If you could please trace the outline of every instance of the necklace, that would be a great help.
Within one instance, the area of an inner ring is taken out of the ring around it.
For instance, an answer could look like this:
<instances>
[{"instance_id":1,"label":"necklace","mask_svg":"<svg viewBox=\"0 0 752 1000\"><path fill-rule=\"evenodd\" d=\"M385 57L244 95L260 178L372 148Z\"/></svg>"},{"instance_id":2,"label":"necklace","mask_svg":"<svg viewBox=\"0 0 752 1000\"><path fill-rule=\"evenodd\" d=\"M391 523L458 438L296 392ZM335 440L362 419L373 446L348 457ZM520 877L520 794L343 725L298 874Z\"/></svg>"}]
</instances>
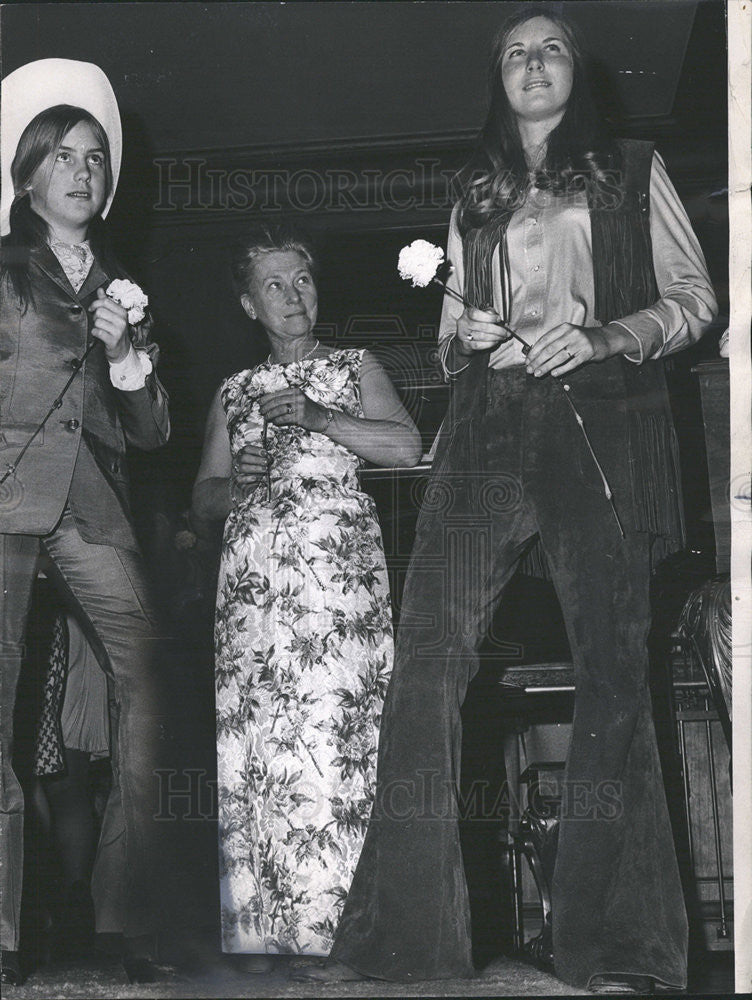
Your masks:
<instances>
[{"instance_id":1,"label":"necklace","mask_svg":"<svg viewBox=\"0 0 752 1000\"><path fill-rule=\"evenodd\" d=\"M296 361L301 361L306 359L313 354L320 345L320 341L317 339L311 349L303 355ZM295 361L287 362L276 362L272 361L272 356L270 352L266 363L273 364L277 363L280 364L288 364L295 363Z\"/></svg>"}]
</instances>

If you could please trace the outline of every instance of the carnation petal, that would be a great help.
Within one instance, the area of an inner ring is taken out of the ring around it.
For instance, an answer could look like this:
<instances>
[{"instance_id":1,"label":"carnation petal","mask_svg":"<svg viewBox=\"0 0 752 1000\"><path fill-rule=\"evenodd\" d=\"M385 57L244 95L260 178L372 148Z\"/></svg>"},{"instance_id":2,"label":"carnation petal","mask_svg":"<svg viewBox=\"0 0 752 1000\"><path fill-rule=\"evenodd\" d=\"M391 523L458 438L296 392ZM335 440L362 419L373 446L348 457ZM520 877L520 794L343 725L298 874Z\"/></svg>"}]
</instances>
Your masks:
<instances>
[{"instance_id":1,"label":"carnation petal","mask_svg":"<svg viewBox=\"0 0 752 1000\"><path fill-rule=\"evenodd\" d=\"M138 285L126 279L114 279L108 286L105 294L128 311L128 321L130 325L135 325L143 320L145 315L145 310L148 305L148 298Z\"/></svg>"},{"instance_id":2,"label":"carnation petal","mask_svg":"<svg viewBox=\"0 0 752 1000\"><path fill-rule=\"evenodd\" d=\"M425 287L433 280L439 267L444 259L444 254L441 248L425 240L419 239L401 249L398 261L398 270L401 277L406 280L410 280L413 287Z\"/></svg>"}]
</instances>

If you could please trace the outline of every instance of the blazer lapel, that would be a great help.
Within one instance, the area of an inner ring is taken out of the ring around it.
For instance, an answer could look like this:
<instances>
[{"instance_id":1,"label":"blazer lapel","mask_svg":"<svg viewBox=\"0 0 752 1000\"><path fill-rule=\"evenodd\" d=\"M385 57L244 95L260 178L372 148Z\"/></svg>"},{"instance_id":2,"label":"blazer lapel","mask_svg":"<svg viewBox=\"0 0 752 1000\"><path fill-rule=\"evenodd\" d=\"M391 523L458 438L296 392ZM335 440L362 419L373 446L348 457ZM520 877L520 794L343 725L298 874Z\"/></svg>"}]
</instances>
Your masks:
<instances>
[{"instance_id":1,"label":"blazer lapel","mask_svg":"<svg viewBox=\"0 0 752 1000\"><path fill-rule=\"evenodd\" d=\"M95 257L88 275L78 292L74 290L54 253L47 245L32 252L32 258L43 272L52 280L71 298L83 302L88 298L92 298L99 287L108 282L108 276L103 270Z\"/></svg>"},{"instance_id":2,"label":"blazer lapel","mask_svg":"<svg viewBox=\"0 0 752 1000\"><path fill-rule=\"evenodd\" d=\"M90 270L83 284L77 294L79 299L83 301L93 298L97 289L102 286L109 283L109 278L95 258Z\"/></svg>"},{"instance_id":3,"label":"blazer lapel","mask_svg":"<svg viewBox=\"0 0 752 1000\"><path fill-rule=\"evenodd\" d=\"M52 280L70 297L76 299L76 293L66 276L57 258L51 249L47 245L31 251L31 257L40 269Z\"/></svg>"}]
</instances>

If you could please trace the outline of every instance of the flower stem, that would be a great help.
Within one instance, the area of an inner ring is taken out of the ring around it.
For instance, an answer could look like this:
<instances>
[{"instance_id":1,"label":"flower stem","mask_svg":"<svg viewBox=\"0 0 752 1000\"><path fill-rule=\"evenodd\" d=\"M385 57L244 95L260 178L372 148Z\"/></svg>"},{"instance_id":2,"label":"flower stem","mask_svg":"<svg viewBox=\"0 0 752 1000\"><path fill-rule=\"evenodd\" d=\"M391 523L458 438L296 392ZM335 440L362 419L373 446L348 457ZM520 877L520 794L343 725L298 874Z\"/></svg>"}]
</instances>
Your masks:
<instances>
[{"instance_id":1,"label":"flower stem","mask_svg":"<svg viewBox=\"0 0 752 1000\"><path fill-rule=\"evenodd\" d=\"M611 507L617 525L622 538L626 538L624 529L615 506L612 492L605 474L592 446L588 433L585 427L583 419L572 401L570 394L570 384L560 382L566 398L583 435L586 445L602 481L605 496ZM461 303L467 308L471 308L468 302L457 292L449 287L435 276L432 281L441 287L446 293ZM523 354L528 354L531 346L526 342L505 323L499 319L498 325L502 326L513 337L523 344Z\"/></svg>"},{"instance_id":2,"label":"flower stem","mask_svg":"<svg viewBox=\"0 0 752 1000\"><path fill-rule=\"evenodd\" d=\"M467 308L472 308L465 298L453 289L448 286L438 278L434 277L432 281L441 287L445 292L456 300L460 302ZM523 354L527 354L532 346L529 344L503 321L500 318L496 323L523 345Z\"/></svg>"},{"instance_id":3,"label":"flower stem","mask_svg":"<svg viewBox=\"0 0 752 1000\"><path fill-rule=\"evenodd\" d=\"M582 417L572 401L570 394L571 386L566 383L561 383L566 398L572 410L576 420L582 432L586 444L603 484L605 496L610 505L622 538L626 538L624 530L613 500L613 494L605 474L596 455L590 440Z\"/></svg>"},{"instance_id":4,"label":"flower stem","mask_svg":"<svg viewBox=\"0 0 752 1000\"><path fill-rule=\"evenodd\" d=\"M271 469L268 455L267 457L266 477L267 491L267 498L270 503L272 498L271 477ZM261 442L264 449L266 452L268 439L268 421L264 417Z\"/></svg>"}]
</instances>

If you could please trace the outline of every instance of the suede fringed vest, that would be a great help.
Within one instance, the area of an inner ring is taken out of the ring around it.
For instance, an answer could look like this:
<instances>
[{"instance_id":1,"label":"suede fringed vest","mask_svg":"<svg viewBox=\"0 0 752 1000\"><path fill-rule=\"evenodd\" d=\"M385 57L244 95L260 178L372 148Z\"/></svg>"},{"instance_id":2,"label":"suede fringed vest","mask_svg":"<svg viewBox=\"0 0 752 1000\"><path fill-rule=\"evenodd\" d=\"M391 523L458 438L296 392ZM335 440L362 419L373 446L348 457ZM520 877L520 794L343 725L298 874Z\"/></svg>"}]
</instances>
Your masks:
<instances>
[{"instance_id":1,"label":"suede fringed vest","mask_svg":"<svg viewBox=\"0 0 752 1000\"><path fill-rule=\"evenodd\" d=\"M638 530L648 532L656 538L653 556L654 566L667 554L684 545L684 524L680 477L678 445L671 412L663 359L650 360L639 365L622 358L629 409L629 437L633 498ZM622 139L620 145L624 178L624 201L617 210L590 207L596 317L604 324L652 305L659 297L654 271L650 230L650 177L654 146L649 142Z\"/></svg>"},{"instance_id":2,"label":"suede fringed vest","mask_svg":"<svg viewBox=\"0 0 752 1000\"><path fill-rule=\"evenodd\" d=\"M652 305L659 297L653 268L649 194L653 143L633 140L620 140L622 183L613 204L600 205L592 191L587 194L591 228L596 317L603 325ZM625 387L624 405L627 411L632 500L636 529L651 534L653 568L669 553L683 547L684 528L677 441L672 420L663 360L649 360L640 365L621 358ZM486 373L489 351L474 355L453 388L446 445L459 434L467 437L469 459L483 469L481 430L485 408ZM489 282L488 254L499 246L502 282L506 281L508 270L505 248L505 227L502 223L494 233L492 224L465 237L466 298L480 308L489 308L493 300ZM523 571L535 575L547 575L542 549L538 545L526 558ZM502 288L502 301L508 303L508 289Z\"/></svg>"}]
</instances>

